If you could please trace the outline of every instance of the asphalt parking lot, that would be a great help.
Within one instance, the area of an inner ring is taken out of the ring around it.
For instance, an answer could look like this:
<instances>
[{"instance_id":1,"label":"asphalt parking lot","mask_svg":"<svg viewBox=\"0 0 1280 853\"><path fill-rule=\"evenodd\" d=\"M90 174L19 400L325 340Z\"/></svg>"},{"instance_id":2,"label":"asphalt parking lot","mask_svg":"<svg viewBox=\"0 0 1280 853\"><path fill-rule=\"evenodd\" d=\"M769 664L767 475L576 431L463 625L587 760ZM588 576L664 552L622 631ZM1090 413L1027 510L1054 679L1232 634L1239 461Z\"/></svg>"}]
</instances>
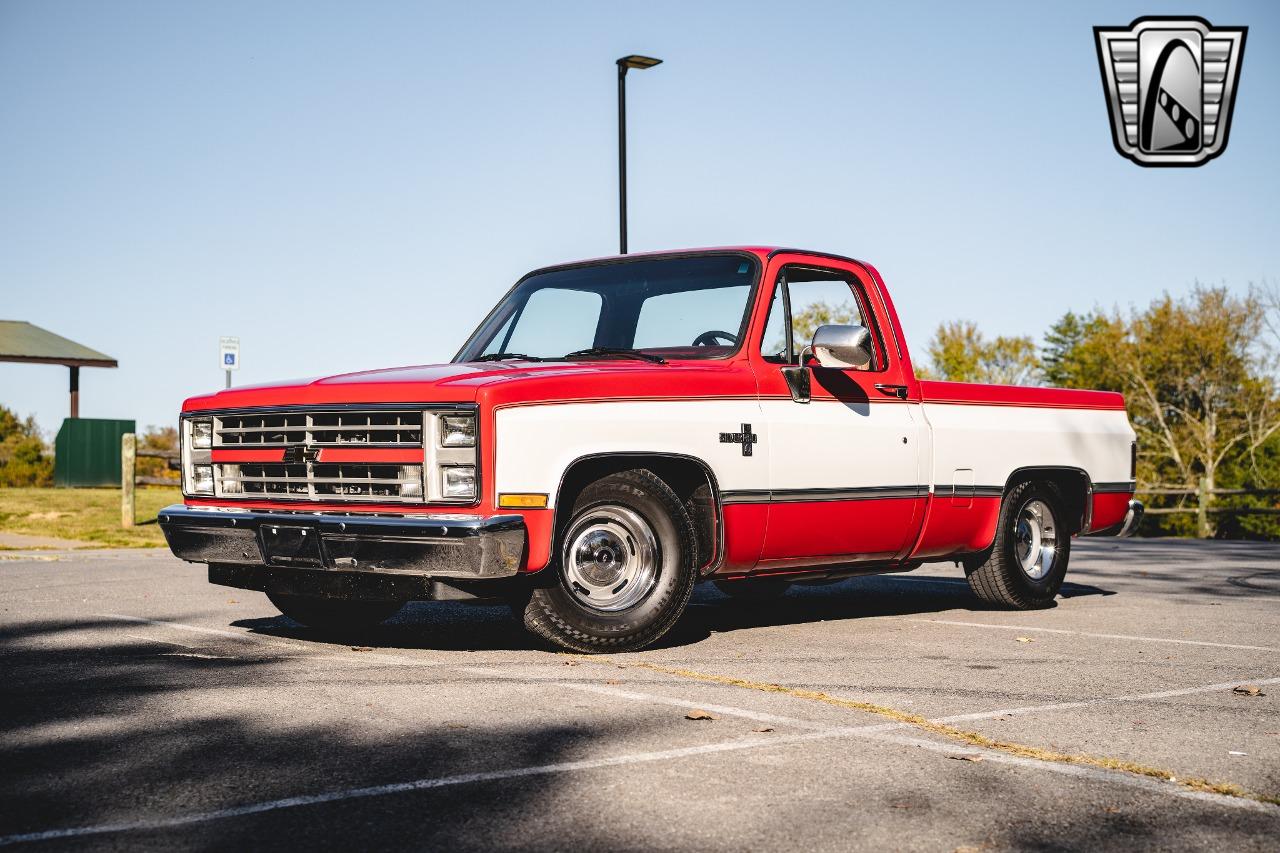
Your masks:
<instances>
[{"instance_id":1,"label":"asphalt parking lot","mask_svg":"<svg viewBox=\"0 0 1280 853\"><path fill-rule=\"evenodd\" d=\"M161 552L0 553L0 845L18 848L177 848L726 849L1276 849L1280 835L1280 798L1280 547L1262 544L1099 540L1077 543L1064 595L1052 610L1024 613L983 610L951 565L794 591L768 608L744 606L702 587L682 623L659 649L590 659L541 649L500 608L458 604L414 604L388 625L357 637L324 638L281 618L262 595L207 585L202 571Z\"/></svg>"}]
</instances>

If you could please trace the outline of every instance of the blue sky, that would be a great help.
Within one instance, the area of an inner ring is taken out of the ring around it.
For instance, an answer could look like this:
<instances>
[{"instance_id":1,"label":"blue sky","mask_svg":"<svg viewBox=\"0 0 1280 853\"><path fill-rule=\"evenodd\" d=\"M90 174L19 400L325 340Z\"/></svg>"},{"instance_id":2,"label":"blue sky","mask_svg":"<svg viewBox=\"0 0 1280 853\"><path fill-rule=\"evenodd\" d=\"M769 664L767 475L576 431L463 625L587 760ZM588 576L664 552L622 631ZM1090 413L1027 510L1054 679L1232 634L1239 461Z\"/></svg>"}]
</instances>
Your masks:
<instances>
[{"instance_id":1,"label":"blue sky","mask_svg":"<svg viewBox=\"0 0 1280 853\"><path fill-rule=\"evenodd\" d=\"M240 335L244 362L237 384L448 359L500 295L530 267L616 251L615 57L635 51L660 56L666 64L629 78L632 251L745 242L797 245L865 258L885 274L917 355L940 321L973 318L990 334L1039 334L1065 310L1144 303L1165 289L1183 293L1197 280L1237 287L1280 275L1280 10L1275 3L856 4L852 3L287 3L57 2L2 0L0 21L0 318L28 320L118 357L120 369L83 371L82 415L171 424L183 397L221 385L217 336ZM1216 24L1251 27L1226 155L1199 169L1142 169L1115 154L1110 138L1091 29L1153 14L1198 13ZM50 366L0 365L0 401L55 431L66 411L66 370Z\"/></svg>"}]
</instances>

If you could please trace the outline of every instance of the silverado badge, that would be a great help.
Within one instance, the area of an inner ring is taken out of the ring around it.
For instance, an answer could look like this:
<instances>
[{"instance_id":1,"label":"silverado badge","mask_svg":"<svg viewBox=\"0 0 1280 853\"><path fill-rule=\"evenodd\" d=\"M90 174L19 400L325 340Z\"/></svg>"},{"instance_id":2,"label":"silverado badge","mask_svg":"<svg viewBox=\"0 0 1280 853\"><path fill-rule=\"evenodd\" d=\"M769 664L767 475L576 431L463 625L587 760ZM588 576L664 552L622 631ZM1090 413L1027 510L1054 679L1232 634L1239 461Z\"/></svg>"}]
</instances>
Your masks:
<instances>
[{"instance_id":1,"label":"silverado badge","mask_svg":"<svg viewBox=\"0 0 1280 853\"><path fill-rule=\"evenodd\" d=\"M751 424L745 423L741 425L741 431L732 433L724 432L719 433L719 442L724 443L740 444L743 457L753 455L752 445L759 442L758 435L752 432Z\"/></svg>"}]
</instances>

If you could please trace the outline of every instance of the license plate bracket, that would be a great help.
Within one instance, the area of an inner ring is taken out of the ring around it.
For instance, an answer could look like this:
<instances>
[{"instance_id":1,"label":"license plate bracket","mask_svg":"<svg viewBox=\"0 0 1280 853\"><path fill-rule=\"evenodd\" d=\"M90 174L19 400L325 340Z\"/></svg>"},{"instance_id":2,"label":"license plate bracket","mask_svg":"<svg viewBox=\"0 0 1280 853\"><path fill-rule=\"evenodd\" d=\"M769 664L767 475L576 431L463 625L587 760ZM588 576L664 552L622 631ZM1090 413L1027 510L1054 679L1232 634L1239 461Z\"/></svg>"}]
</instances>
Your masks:
<instances>
[{"instance_id":1,"label":"license plate bracket","mask_svg":"<svg viewBox=\"0 0 1280 853\"><path fill-rule=\"evenodd\" d=\"M318 531L312 527L270 524L261 526L260 531L263 552L269 564L284 566L304 566L323 567L324 563Z\"/></svg>"}]
</instances>

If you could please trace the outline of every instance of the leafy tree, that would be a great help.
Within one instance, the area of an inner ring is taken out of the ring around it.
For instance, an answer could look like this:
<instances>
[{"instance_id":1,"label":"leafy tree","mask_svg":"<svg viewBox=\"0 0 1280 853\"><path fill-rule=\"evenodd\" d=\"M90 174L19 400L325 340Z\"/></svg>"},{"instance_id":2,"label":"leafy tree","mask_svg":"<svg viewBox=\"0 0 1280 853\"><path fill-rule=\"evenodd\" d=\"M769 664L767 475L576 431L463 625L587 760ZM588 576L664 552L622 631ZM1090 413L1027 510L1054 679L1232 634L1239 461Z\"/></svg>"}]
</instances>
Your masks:
<instances>
[{"instance_id":1,"label":"leafy tree","mask_svg":"<svg viewBox=\"0 0 1280 853\"><path fill-rule=\"evenodd\" d=\"M21 419L12 410L0 405L0 486L47 486L52 484L53 474L53 462L33 417Z\"/></svg>"},{"instance_id":2,"label":"leafy tree","mask_svg":"<svg viewBox=\"0 0 1280 853\"><path fill-rule=\"evenodd\" d=\"M925 372L929 377L952 381L998 384L1040 384L1042 372L1036 346L1030 337L1011 337L999 336L989 341L972 321L953 321L939 326L927 348L931 366Z\"/></svg>"},{"instance_id":3,"label":"leafy tree","mask_svg":"<svg viewBox=\"0 0 1280 853\"><path fill-rule=\"evenodd\" d=\"M1269 316L1263 294L1256 290L1245 296L1233 296L1226 288L1197 286L1187 297L1178 300L1166 293L1144 309L1125 314L1096 311L1084 316L1068 314L1055 323L1046 337L1044 361L1049 381L1066 386L1116 390L1125 394L1131 421L1140 440L1140 479L1145 485L1194 488L1202 476L1209 488L1236 487L1251 467L1254 481L1265 475L1265 464L1249 464L1271 452L1272 442L1280 432L1280 397L1276 389L1274 352L1262 344ZM1168 524L1173 528L1185 527L1186 518Z\"/></svg>"},{"instance_id":4,"label":"leafy tree","mask_svg":"<svg viewBox=\"0 0 1280 853\"><path fill-rule=\"evenodd\" d=\"M818 301L793 314L793 338L798 347L808 344L817 328L823 325L852 323L858 316L852 304L845 301L835 305Z\"/></svg>"}]
</instances>

